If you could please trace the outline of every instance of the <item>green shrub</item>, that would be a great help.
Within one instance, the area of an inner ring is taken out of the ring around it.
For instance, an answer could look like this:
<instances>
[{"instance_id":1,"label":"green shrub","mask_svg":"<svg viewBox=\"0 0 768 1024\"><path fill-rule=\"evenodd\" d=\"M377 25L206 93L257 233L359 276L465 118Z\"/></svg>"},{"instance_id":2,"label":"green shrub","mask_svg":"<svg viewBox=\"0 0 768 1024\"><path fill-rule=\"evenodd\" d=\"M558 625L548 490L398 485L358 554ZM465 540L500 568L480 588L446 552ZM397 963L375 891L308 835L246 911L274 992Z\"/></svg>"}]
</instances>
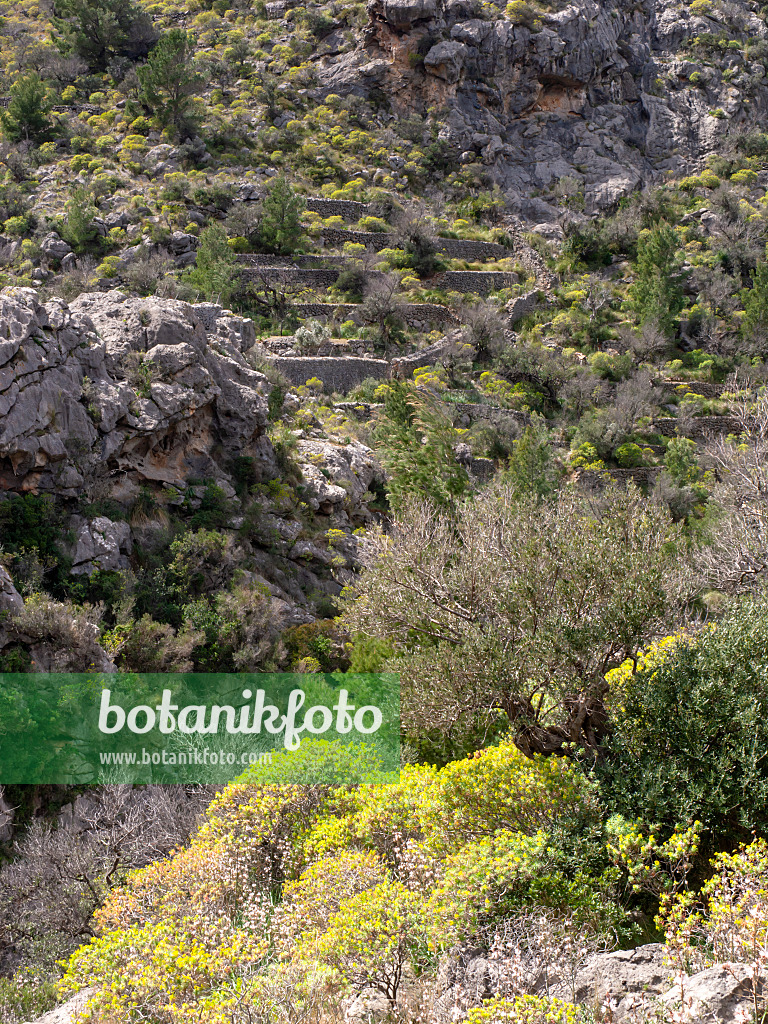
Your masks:
<instances>
[{"instance_id":1,"label":"green shrub","mask_svg":"<svg viewBox=\"0 0 768 1024\"><path fill-rule=\"evenodd\" d=\"M592 1019L588 1010L557 998L550 998L528 995L512 997L497 996L483 1002L480 1006L469 1008L465 1024L581 1024L582 1020L586 1024Z\"/></svg>"},{"instance_id":2,"label":"green shrub","mask_svg":"<svg viewBox=\"0 0 768 1024\"><path fill-rule=\"evenodd\" d=\"M644 819L671 829L678 823L700 820L709 831L709 843L768 829L768 766L764 755L768 745L768 669L764 654L768 640L768 602L751 599L733 607L722 621L708 626L667 646L662 661L633 673L630 664L613 680L611 694L612 729L603 764L598 768L606 801L627 817Z\"/></svg>"},{"instance_id":3,"label":"green shrub","mask_svg":"<svg viewBox=\"0 0 768 1024\"><path fill-rule=\"evenodd\" d=\"M614 456L619 466L625 468L631 468L643 465L643 456L641 448L636 444L632 442L627 442L615 449Z\"/></svg>"},{"instance_id":4,"label":"green shrub","mask_svg":"<svg viewBox=\"0 0 768 1024\"><path fill-rule=\"evenodd\" d=\"M507 4L506 11L507 16L513 24L532 28L537 17L538 12L534 6L526 0L512 0Z\"/></svg>"}]
</instances>

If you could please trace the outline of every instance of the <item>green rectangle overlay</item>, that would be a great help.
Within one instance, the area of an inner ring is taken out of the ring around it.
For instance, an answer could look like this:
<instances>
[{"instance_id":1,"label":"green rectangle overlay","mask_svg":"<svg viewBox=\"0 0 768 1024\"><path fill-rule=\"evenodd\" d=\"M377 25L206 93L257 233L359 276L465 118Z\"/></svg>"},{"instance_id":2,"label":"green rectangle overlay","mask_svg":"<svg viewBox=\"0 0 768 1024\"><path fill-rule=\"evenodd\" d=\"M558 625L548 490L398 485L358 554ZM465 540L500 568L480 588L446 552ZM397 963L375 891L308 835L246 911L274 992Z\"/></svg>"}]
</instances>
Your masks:
<instances>
[{"instance_id":1,"label":"green rectangle overlay","mask_svg":"<svg viewBox=\"0 0 768 1024\"><path fill-rule=\"evenodd\" d=\"M200 783L224 784L236 778L277 783L346 784L396 781L399 770L399 678L391 674L118 674L0 673L0 784Z\"/></svg>"}]
</instances>

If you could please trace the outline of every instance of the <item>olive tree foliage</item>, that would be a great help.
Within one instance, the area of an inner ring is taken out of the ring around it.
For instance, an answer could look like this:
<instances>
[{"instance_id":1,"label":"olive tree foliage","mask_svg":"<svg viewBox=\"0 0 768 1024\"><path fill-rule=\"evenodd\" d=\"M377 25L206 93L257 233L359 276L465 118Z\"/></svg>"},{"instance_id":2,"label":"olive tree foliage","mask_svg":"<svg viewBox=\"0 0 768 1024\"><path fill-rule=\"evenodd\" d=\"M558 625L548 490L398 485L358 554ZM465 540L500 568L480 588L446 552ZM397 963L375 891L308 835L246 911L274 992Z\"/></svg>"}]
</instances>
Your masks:
<instances>
[{"instance_id":1,"label":"olive tree foliage","mask_svg":"<svg viewBox=\"0 0 768 1024\"><path fill-rule=\"evenodd\" d=\"M706 448L705 462L713 469L717 482L712 491L711 504L717 511L708 543L697 552L697 564L705 582L716 589L731 594L747 593L768 578L768 396L763 395L754 401L742 401L735 412L742 429L740 436L731 435L710 441Z\"/></svg>"},{"instance_id":2,"label":"olive tree foliage","mask_svg":"<svg viewBox=\"0 0 768 1024\"><path fill-rule=\"evenodd\" d=\"M639 644L658 633L677 611L689 578L678 529L664 508L643 498L637 489L612 488L595 498L568 487L547 502L525 497L512 485L504 482L465 502L452 517L419 500L402 507L390 535L372 538L367 567L349 593L345 617L349 629L363 643L374 638L393 652L386 665L400 674L403 688L402 718L409 735L435 730L452 742L507 720L518 748L526 754L555 752L572 743L598 747L605 729L606 672L637 652Z\"/></svg>"}]
</instances>

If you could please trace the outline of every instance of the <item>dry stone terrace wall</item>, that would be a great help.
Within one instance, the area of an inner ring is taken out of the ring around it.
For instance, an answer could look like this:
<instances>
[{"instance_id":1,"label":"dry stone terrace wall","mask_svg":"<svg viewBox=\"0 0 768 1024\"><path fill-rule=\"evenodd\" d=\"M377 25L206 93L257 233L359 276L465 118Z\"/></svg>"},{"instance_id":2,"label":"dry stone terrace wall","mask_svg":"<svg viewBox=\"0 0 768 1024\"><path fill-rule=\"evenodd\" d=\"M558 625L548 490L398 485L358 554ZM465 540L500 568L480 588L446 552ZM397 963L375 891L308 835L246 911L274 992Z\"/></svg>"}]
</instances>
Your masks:
<instances>
[{"instance_id":1,"label":"dry stone terrace wall","mask_svg":"<svg viewBox=\"0 0 768 1024\"><path fill-rule=\"evenodd\" d=\"M532 291L513 300L507 305L506 310L508 315L509 325L512 326L520 320L530 315L535 311L539 304L539 295L538 291Z\"/></svg>"},{"instance_id":2,"label":"dry stone terrace wall","mask_svg":"<svg viewBox=\"0 0 768 1024\"><path fill-rule=\"evenodd\" d=\"M309 288L321 289L328 287L336 282L340 273L340 268L328 267L324 268L306 268L287 266L273 267L266 266L262 267L244 267L240 272L244 280L252 279L261 280L266 275L267 279L278 278L287 283L301 284ZM382 275L370 274L371 278Z\"/></svg>"},{"instance_id":3,"label":"dry stone terrace wall","mask_svg":"<svg viewBox=\"0 0 768 1024\"><path fill-rule=\"evenodd\" d=\"M518 275L510 272L492 271L446 271L435 276L428 284L438 287L446 291L453 291L467 294L474 293L486 295L492 291L514 286L519 282Z\"/></svg>"},{"instance_id":4,"label":"dry stone terrace wall","mask_svg":"<svg viewBox=\"0 0 768 1024\"><path fill-rule=\"evenodd\" d=\"M294 260L260 254L248 254L237 257L244 279L251 277L258 279L268 271L267 277L280 274L287 281L305 283L310 287L325 287L335 282L345 265L350 261L350 257L335 257L301 256ZM512 272L492 271L447 271L438 274L428 282L429 286L465 294L479 294L486 295L493 291L514 286L519 283L518 275ZM369 271L367 277L372 280L383 277L381 272ZM329 267L331 260L339 265Z\"/></svg>"},{"instance_id":5,"label":"dry stone terrace wall","mask_svg":"<svg viewBox=\"0 0 768 1024\"><path fill-rule=\"evenodd\" d=\"M355 201L313 198L309 198L306 202L306 209L323 217L340 216L346 220L358 220L362 217L370 214L372 208L367 204Z\"/></svg>"},{"instance_id":6,"label":"dry stone terrace wall","mask_svg":"<svg viewBox=\"0 0 768 1024\"><path fill-rule=\"evenodd\" d=\"M437 238L437 250L449 257L471 261L486 261L506 258L512 256L512 251L497 243L460 239ZM360 243L377 251L397 246L396 235L382 232L361 232L335 228L324 228L321 237L326 247L342 246L346 241Z\"/></svg>"},{"instance_id":7,"label":"dry stone terrace wall","mask_svg":"<svg viewBox=\"0 0 768 1024\"><path fill-rule=\"evenodd\" d=\"M415 329L429 330L434 328L458 324L458 319L452 311L446 307L437 304L420 303L404 305L402 315L407 325ZM297 303L291 307L300 318L334 318L338 320L351 320L358 322L360 306L355 304L305 303Z\"/></svg>"},{"instance_id":8,"label":"dry stone terrace wall","mask_svg":"<svg viewBox=\"0 0 768 1024\"><path fill-rule=\"evenodd\" d=\"M327 390L346 393L352 390L366 379L386 379L389 375L389 363L385 360L350 357L297 357L269 357L271 362L292 384L299 386L314 378L320 379Z\"/></svg>"},{"instance_id":9,"label":"dry stone terrace wall","mask_svg":"<svg viewBox=\"0 0 768 1024\"><path fill-rule=\"evenodd\" d=\"M738 418L729 416L698 416L685 425L684 436L692 438L703 438L712 434L740 434L743 428L741 422ZM671 417L654 420L654 430L663 436L668 437L677 436L681 421Z\"/></svg>"}]
</instances>

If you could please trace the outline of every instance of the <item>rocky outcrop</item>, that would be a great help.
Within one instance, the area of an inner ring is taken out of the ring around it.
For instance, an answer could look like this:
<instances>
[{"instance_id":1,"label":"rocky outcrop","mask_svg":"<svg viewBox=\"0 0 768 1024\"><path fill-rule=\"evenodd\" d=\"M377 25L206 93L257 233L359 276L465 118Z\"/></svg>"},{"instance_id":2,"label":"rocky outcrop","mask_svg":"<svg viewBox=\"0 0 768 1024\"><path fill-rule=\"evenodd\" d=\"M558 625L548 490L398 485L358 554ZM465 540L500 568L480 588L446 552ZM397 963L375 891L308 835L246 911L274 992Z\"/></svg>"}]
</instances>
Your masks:
<instances>
[{"instance_id":1,"label":"rocky outcrop","mask_svg":"<svg viewBox=\"0 0 768 1024\"><path fill-rule=\"evenodd\" d=\"M766 37L766 26L749 5L730 5L727 16L714 9L705 17L672 0L620 0L615 4L578 0L559 9L522 4L516 18L475 0L368 0L369 23L362 45L320 71L325 92L387 95L397 117L440 109L441 138L462 163L483 162L518 214L533 223L557 220L557 204L531 195L567 176L576 180L584 190L588 211L612 206L619 198L670 169L680 173L697 167L734 123L759 125L768 111L768 90L763 65L751 64L737 49L726 50L715 65L683 50L685 41L699 35L724 33L742 42Z\"/></svg>"},{"instance_id":2,"label":"rocky outcrop","mask_svg":"<svg viewBox=\"0 0 768 1024\"><path fill-rule=\"evenodd\" d=\"M382 471L371 450L357 440L343 446L320 440L300 440L298 444L298 454L305 486L304 498L312 509L326 515L351 512L356 518L369 516L362 499L374 481L384 483Z\"/></svg>"},{"instance_id":3,"label":"rocky outcrop","mask_svg":"<svg viewBox=\"0 0 768 1024\"><path fill-rule=\"evenodd\" d=\"M88 1000L92 994L92 990L86 989L78 993L65 1003L43 1015L31 1024L74 1024L85 1009Z\"/></svg>"},{"instance_id":4,"label":"rocky outcrop","mask_svg":"<svg viewBox=\"0 0 768 1024\"><path fill-rule=\"evenodd\" d=\"M727 1022L753 1020L752 967L742 963L725 964L715 965L684 980L682 993L679 985L673 988L663 996L663 1003L672 1008L680 1007L683 998L698 1018ZM762 993L762 984L759 984L758 993Z\"/></svg>"},{"instance_id":5,"label":"rocky outcrop","mask_svg":"<svg viewBox=\"0 0 768 1024\"><path fill-rule=\"evenodd\" d=\"M50 491L61 497L77 497L100 481L107 483L112 497L129 502L143 486L185 488L188 477L222 479L221 461L212 456L217 448L231 455L248 455L268 470L273 454L264 433L269 382L248 366L242 353L254 344L252 323L212 305L196 307L183 302L153 298L132 299L119 292L83 294L68 306L57 298L42 305L32 289L9 289L0 294L0 489L14 491ZM84 566L95 560L119 561L120 539L96 528L100 539L78 535L75 562Z\"/></svg>"},{"instance_id":6,"label":"rocky outcrop","mask_svg":"<svg viewBox=\"0 0 768 1024\"><path fill-rule=\"evenodd\" d=\"M0 616L4 613L11 614L20 610L24 604L23 599L16 589L10 576L6 569L0 564Z\"/></svg>"},{"instance_id":7,"label":"rocky outcrop","mask_svg":"<svg viewBox=\"0 0 768 1024\"><path fill-rule=\"evenodd\" d=\"M105 517L97 517L89 521L80 516L73 516L68 524L75 539L71 547L72 567L71 572L75 575L90 574L96 570L114 570L128 568L127 556L131 548L131 529L126 522L115 522Z\"/></svg>"}]
</instances>

